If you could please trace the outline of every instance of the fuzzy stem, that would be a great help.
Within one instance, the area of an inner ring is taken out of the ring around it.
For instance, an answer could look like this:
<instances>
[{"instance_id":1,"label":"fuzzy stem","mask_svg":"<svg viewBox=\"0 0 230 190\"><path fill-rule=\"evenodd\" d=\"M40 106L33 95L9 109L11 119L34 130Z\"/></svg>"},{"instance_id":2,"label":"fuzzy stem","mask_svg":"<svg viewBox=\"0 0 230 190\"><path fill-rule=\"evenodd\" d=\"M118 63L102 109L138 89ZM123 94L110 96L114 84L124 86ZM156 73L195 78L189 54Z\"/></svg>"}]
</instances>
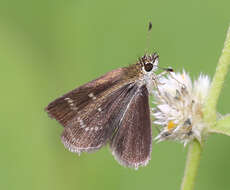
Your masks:
<instances>
[{"instance_id":1,"label":"fuzzy stem","mask_svg":"<svg viewBox=\"0 0 230 190\"><path fill-rule=\"evenodd\" d=\"M197 140L194 140L189 146L189 147L186 164L184 176L181 188L181 190L193 190L195 182L196 174L197 176L197 171L199 166L202 149L202 148L200 144Z\"/></svg>"},{"instance_id":2,"label":"fuzzy stem","mask_svg":"<svg viewBox=\"0 0 230 190\"><path fill-rule=\"evenodd\" d=\"M204 116L204 122L207 123L207 128L211 128L215 126L216 120L216 108L217 102L227 73L230 65L230 27L229 27L224 45L221 56L220 56L217 67L215 75L214 75L210 90L207 98L204 104L203 114ZM196 140L194 140L190 145L187 157L187 159L184 176L181 188L181 190L193 190L194 188L195 180L197 173L197 171L199 166L202 149L202 145Z\"/></svg>"},{"instance_id":3,"label":"fuzzy stem","mask_svg":"<svg viewBox=\"0 0 230 190\"><path fill-rule=\"evenodd\" d=\"M224 45L221 56L220 56L216 70L216 72L213 78L213 80L211 86L210 91L206 100L204 107L204 121L208 123L209 127L210 127L215 124L216 120L216 107L221 90L223 86L224 80L228 71L228 69L230 65L230 27L229 27Z\"/></svg>"}]
</instances>

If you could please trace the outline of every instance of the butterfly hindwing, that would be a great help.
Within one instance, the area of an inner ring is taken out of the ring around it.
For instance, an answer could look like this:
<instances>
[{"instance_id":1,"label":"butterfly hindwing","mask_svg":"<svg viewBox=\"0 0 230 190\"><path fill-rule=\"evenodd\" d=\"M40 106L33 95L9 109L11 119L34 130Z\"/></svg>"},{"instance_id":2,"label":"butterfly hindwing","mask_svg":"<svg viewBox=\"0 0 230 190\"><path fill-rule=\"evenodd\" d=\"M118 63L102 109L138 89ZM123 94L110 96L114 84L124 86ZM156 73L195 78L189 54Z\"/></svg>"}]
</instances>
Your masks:
<instances>
[{"instance_id":1,"label":"butterfly hindwing","mask_svg":"<svg viewBox=\"0 0 230 190\"><path fill-rule=\"evenodd\" d=\"M150 115L148 97L148 91L146 86L142 86L137 89L136 93L131 100L122 117L118 128L111 142L111 147L113 154L118 161L123 165L130 167L138 168L139 166L143 166L147 164L150 159L152 141Z\"/></svg>"}]
</instances>

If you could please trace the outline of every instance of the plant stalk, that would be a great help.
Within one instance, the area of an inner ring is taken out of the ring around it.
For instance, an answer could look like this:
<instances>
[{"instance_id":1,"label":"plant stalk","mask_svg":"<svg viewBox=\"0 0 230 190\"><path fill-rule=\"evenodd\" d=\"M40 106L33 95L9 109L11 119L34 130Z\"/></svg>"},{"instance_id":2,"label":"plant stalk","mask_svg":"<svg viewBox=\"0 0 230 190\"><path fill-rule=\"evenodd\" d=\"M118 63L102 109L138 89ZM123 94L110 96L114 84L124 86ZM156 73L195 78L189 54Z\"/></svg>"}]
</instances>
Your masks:
<instances>
[{"instance_id":1,"label":"plant stalk","mask_svg":"<svg viewBox=\"0 0 230 190\"><path fill-rule=\"evenodd\" d=\"M215 126L216 120L216 108L220 93L226 76L230 65L230 27L229 27L224 45L221 56L220 56L217 67L215 75L214 75L210 90L205 102L203 111L204 121L207 125L207 131L204 131L207 133L208 130L214 126ZM196 140L195 140L190 144L188 152L186 164L185 171L181 187L181 190L192 190L194 189L195 179L197 175L197 171L199 166L202 150L202 145Z\"/></svg>"},{"instance_id":2,"label":"plant stalk","mask_svg":"<svg viewBox=\"0 0 230 190\"><path fill-rule=\"evenodd\" d=\"M227 33L226 39L224 45L221 56L220 56L216 70L211 86L208 96L204 105L204 111L203 109L204 115L204 121L208 123L210 127L215 124L216 120L216 108L220 93L230 65L230 28L229 26Z\"/></svg>"},{"instance_id":3,"label":"plant stalk","mask_svg":"<svg viewBox=\"0 0 230 190\"><path fill-rule=\"evenodd\" d=\"M194 189L195 179L197 174L198 166L199 168L200 159L202 151L201 143L196 140L192 140L194 141L189 145L189 149L188 151L186 164L185 171L181 187L181 190L192 190Z\"/></svg>"}]
</instances>

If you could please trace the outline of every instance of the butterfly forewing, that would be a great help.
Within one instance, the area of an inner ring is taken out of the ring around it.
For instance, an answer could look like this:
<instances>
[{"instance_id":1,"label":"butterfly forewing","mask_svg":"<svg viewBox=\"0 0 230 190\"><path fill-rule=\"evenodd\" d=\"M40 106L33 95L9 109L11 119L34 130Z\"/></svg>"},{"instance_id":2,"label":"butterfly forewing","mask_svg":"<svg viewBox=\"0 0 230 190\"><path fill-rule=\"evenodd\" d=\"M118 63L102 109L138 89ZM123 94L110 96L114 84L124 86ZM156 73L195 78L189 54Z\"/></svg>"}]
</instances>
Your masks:
<instances>
[{"instance_id":1,"label":"butterfly forewing","mask_svg":"<svg viewBox=\"0 0 230 190\"><path fill-rule=\"evenodd\" d=\"M151 149L151 138L152 140L151 131L151 127L149 106L148 99L148 91L145 86L139 87L131 100L123 115L119 125L119 128L113 138L111 144L111 148L114 155L117 160L123 165L130 167L138 168L140 166L146 165L150 159Z\"/></svg>"},{"instance_id":2,"label":"butterfly forewing","mask_svg":"<svg viewBox=\"0 0 230 190\"><path fill-rule=\"evenodd\" d=\"M72 91L55 100L48 105L46 109L46 110L50 116L50 117L54 118L58 121L64 126L65 126L75 118L83 108L90 105L95 103L97 98L103 94L107 94L107 90L111 91L112 87L117 85L118 86L123 82L126 70L125 68L120 68L109 72L103 76L88 83L79 87Z\"/></svg>"},{"instance_id":3,"label":"butterfly forewing","mask_svg":"<svg viewBox=\"0 0 230 190\"><path fill-rule=\"evenodd\" d=\"M119 127L119 123L124 111L134 95L138 87L132 83L125 85L117 90L113 92L109 95L106 98L102 99L100 103L95 104L95 109L89 109L87 114L83 115L78 115L66 126L62 135L62 142L64 143L65 147L69 149L70 151L80 153L84 151L93 151L98 149L105 144L112 136L115 130ZM87 107L84 108L87 109Z\"/></svg>"}]
</instances>

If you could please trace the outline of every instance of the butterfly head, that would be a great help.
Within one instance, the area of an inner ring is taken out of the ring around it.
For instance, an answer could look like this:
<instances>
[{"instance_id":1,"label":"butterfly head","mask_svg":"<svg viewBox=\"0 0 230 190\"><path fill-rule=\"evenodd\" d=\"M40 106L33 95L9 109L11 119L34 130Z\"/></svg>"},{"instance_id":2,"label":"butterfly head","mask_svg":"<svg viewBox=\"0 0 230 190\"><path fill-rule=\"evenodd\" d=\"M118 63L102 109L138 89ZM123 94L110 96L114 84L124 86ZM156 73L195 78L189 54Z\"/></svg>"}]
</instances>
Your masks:
<instances>
[{"instance_id":1,"label":"butterfly head","mask_svg":"<svg viewBox=\"0 0 230 190\"><path fill-rule=\"evenodd\" d=\"M146 54L142 57L139 59L139 64L141 65L143 73L145 74L155 72L158 68L158 61L159 57L157 53L155 53L148 55Z\"/></svg>"},{"instance_id":2,"label":"butterfly head","mask_svg":"<svg viewBox=\"0 0 230 190\"><path fill-rule=\"evenodd\" d=\"M154 54L146 54L140 58L139 59L138 63L137 63L139 66L138 65L139 71L137 72L142 73L138 76L140 77L139 79L140 83L138 84L144 85L142 84L146 85L147 88L149 92L156 86L157 76L156 71L160 68L158 67L159 61L159 57L157 53L152 53Z\"/></svg>"}]
</instances>

